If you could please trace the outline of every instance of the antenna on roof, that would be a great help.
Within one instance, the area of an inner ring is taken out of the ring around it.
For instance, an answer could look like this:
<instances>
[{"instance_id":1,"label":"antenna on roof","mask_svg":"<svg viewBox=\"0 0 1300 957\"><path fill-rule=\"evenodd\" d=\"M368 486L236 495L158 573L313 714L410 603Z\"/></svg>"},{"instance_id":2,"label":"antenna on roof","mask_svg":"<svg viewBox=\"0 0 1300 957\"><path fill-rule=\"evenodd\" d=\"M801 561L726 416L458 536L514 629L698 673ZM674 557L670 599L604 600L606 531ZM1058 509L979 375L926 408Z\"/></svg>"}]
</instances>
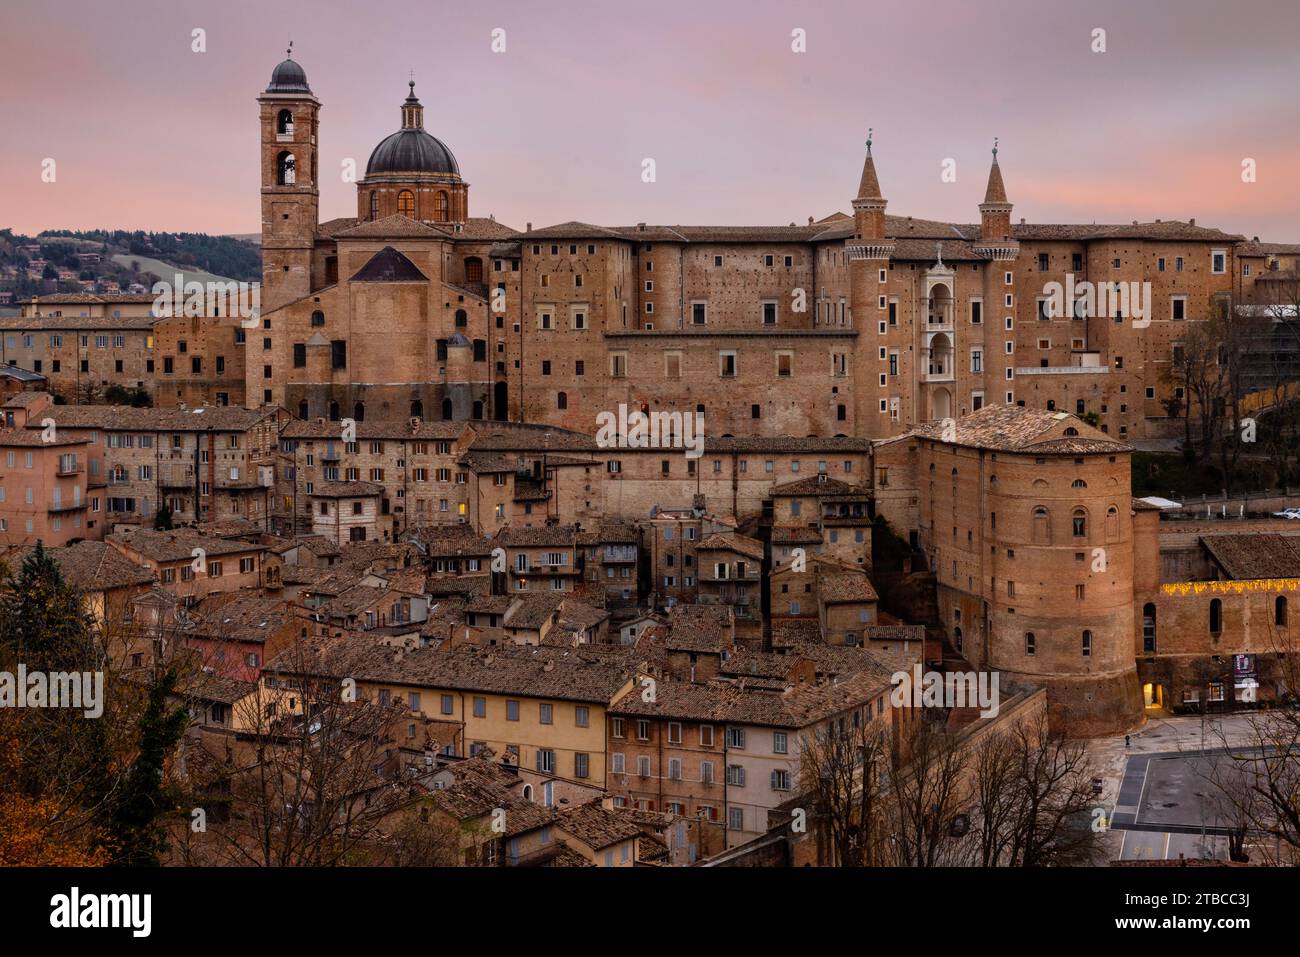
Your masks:
<instances>
[{"instance_id":1,"label":"antenna on roof","mask_svg":"<svg viewBox=\"0 0 1300 957\"><path fill-rule=\"evenodd\" d=\"M286 54L288 59L292 59L292 52L293 42L290 38Z\"/></svg>"}]
</instances>

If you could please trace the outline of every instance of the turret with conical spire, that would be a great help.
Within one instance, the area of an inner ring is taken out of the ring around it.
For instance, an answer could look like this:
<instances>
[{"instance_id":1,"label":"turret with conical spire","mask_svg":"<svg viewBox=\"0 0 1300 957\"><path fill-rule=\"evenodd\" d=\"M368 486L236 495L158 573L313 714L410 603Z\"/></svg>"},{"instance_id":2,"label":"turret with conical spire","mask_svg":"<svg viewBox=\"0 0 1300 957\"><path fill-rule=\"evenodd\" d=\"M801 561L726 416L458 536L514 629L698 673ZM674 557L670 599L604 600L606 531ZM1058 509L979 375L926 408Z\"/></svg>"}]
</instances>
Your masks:
<instances>
[{"instance_id":1,"label":"turret with conical spire","mask_svg":"<svg viewBox=\"0 0 1300 957\"><path fill-rule=\"evenodd\" d=\"M997 156L998 152L997 139L995 138L992 153L992 161L984 200L979 207L981 215L981 240L986 241L1009 241L1011 237L1011 214L1013 207L1008 200L1004 183Z\"/></svg>"},{"instance_id":2,"label":"turret with conical spire","mask_svg":"<svg viewBox=\"0 0 1300 957\"><path fill-rule=\"evenodd\" d=\"M882 196L872 153L872 135L874 131L870 130L866 144L866 153L857 196L852 202L855 224L855 242L864 244L881 243L885 241L885 209L888 203Z\"/></svg>"}]
</instances>

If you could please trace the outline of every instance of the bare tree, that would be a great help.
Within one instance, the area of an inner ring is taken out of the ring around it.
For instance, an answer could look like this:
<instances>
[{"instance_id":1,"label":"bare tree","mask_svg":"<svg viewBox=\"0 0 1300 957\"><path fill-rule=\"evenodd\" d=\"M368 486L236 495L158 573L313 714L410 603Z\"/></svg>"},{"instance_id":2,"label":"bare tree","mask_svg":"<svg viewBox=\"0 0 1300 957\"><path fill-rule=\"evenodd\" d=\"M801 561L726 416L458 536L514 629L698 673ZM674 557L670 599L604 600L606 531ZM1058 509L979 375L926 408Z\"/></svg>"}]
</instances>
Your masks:
<instances>
[{"instance_id":1,"label":"bare tree","mask_svg":"<svg viewBox=\"0 0 1300 957\"><path fill-rule=\"evenodd\" d=\"M900 866L931 867L960 863L965 852L958 843L963 784L968 756L959 739L927 721L910 742L909 763L888 774L887 786L890 838L889 849L890 863Z\"/></svg>"},{"instance_id":2,"label":"bare tree","mask_svg":"<svg viewBox=\"0 0 1300 957\"><path fill-rule=\"evenodd\" d=\"M399 705L384 706L361 699L353 700L346 683L321 675L305 641L279 659L284 668L235 708L235 733L205 733L200 736L201 755L190 758L195 803L202 805L204 794L217 793L229 807L229 818L211 827L208 852L224 863L266 866L314 866L348 864L363 859L385 835L384 824L423 793L393 758L397 728L408 716Z\"/></svg>"},{"instance_id":3,"label":"bare tree","mask_svg":"<svg viewBox=\"0 0 1300 957\"><path fill-rule=\"evenodd\" d=\"M811 806L810 810L826 829L834 865L844 867L876 866L883 863L882 831L882 772L889 757L882 730L865 721L858 727L847 727L842 731L829 727L802 741L800 785Z\"/></svg>"},{"instance_id":4,"label":"bare tree","mask_svg":"<svg viewBox=\"0 0 1300 957\"><path fill-rule=\"evenodd\" d=\"M1091 828L1090 811L1096 802L1091 786L1093 766L1083 743L1052 732L1045 713L1035 719L1017 724L1010 732L1018 766L1018 795L1009 850L1009 863L1015 866L1060 866L1092 863L1099 849L1098 833Z\"/></svg>"}]
</instances>

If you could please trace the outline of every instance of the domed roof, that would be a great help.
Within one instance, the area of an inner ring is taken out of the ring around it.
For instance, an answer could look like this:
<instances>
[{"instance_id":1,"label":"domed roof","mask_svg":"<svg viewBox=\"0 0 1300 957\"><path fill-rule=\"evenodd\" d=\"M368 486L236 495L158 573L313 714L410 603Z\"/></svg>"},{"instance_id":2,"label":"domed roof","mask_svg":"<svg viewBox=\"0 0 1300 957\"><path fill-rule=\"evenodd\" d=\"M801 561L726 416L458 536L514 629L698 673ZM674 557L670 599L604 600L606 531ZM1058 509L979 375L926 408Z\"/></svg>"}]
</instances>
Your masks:
<instances>
[{"instance_id":1,"label":"domed roof","mask_svg":"<svg viewBox=\"0 0 1300 957\"><path fill-rule=\"evenodd\" d=\"M423 129L402 129L390 135L380 142L370 156L366 171L367 175L384 173L423 172L459 174L458 164L454 156L446 145Z\"/></svg>"},{"instance_id":2,"label":"domed roof","mask_svg":"<svg viewBox=\"0 0 1300 957\"><path fill-rule=\"evenodd\" d=\"M273 72L270 83L265 92L270 93L310 93L305 72L299 64L289 58L277 64Z\"/></svg>"},{"instance_id":3,"label":"domed roof","mask_svg":"<svg viewBox=\"0 0 1300 957\"><path fill-rule=\"evenodd\" d=\"M438 173L459 175L459 167L453 154L445 144L423 129L423 108L414 93L414 83L412 79L409 94L402 106L402 128L381 141L371 154L367 166L367 175L390 173Z\"/></svg>"}]
</instances>

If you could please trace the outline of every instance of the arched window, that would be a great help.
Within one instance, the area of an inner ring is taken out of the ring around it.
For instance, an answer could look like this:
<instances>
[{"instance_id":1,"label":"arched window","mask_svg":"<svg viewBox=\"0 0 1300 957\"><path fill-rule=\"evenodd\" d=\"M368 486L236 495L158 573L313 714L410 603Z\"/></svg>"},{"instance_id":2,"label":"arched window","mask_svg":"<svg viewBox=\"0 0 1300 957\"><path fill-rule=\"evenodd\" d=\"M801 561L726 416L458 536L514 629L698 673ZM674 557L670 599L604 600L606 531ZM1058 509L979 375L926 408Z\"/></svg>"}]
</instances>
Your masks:
<instances>
[{"instance_id":1,"label":"arched window","mask_svg":"<svg viewBox=\"0 0 1300 957\"><path fill-rule=\"evenodd\" d=\"M413 399L410 403L410 415L413 417L423 417L423 405L421 399Z\"/></svg>"},{"instance_id":2,"label":"arched window","mask_svg":"<svg viewBox=\"0 0 1300 957\"><path fill-rule=\"evenodd\" d=\"M449 398L443 398L441 405L441 416L444 421L450 421L453 417L453 401Z\"/></svg>"},{"instance_id":3,"label":"arched window","mask_svg":"<svg viewBox=\"0 0 1300 957\"><path fill-rule=\"evenodd\" d=\"M455 312L455 326L458 328L467 328L467 314L465 310L460 309Z\"/></svg>"},{"instance_id":4,"label":"arched window","mask_svg":"<svg viewBox=\"0 0 1300 957\"><path fill-rule=\"evenodd\" d=\"M1074 489L1085 489L1088 487L1086 481L1082 479L1075 479L1072 483L1071 487Z\"/></svg>"},{"instance_id":5,"label":"arched window","mask_svg":"<svg viewBox=\"0 0 1300 957\"><path fill-rule=\"evenodd\" d=\"M1146 603L1143 608L1143 647L1144 653L1156 653L1156 607L1154 603Z\"/></svg>"},{"instance_id":6,"label":"arched window","mask_svg":"<svg viewBox=\"0 0 1300 957\"><path fill-rule=\"evenodd\" d=\"M1036 638L1034 633L1030 632L1025 634L1025 652L1027 656L1035 656L1036 652Z\"/></svg>"},{"instance_id":7,"label":"arched window","mask_svg":"<svg viewBox=\"0 0 1300 957\"><path fill-rule=\"evenodd\" d=\"M1046 407L1047 411L1055 411L1056 405L1055 400L1049 399L1047 402Z\"/></svg>"},{"instance_id":8,"label":"arched window","mask_svg":"<svg viewBox=\"0 0 1300 957\"><path fill-rule=\"evenodd\" d=\"M1071 427L1067 427L1064 431L1064 436L1077 436L1079 433L1077 428Z\"/></svg>"},{"instance_id":9,"label":"arched window","mask_svg":"<svg viewBox=\"0 0 1300 957\"><path fill-rule=\"evenodd\" d=\"M1090 657L1092 650L1092 634L1090 630L1083 630L1081 638L1081 653L1083 657Z\"/></svg>"},{"instance_id":10,"label":"arched window","mask_svg":"<svg viewBox=\"0 0 1300 957\"><path fill-rule=\"evenodd\" d=\"M1222 631L1222 603L1221 599L1215 598L1210 602L1209 617L1209 630L1212 635L1219 635Z\"/></svg>"},{"instance_id":11,"label":"arched window","mask_svg":"<svg viewBox=\"0 0 1300 957\"><path fill-rule=\"evenodd\" d=\"M292 135L294 131L294 125L292 113L289 109L283 109L278 112L276 127L277 134L282 135Z\"/></svg>"},{"instance_id":12,"label":"arched window","mask_svg":"<svg viewBox=\"0 0 1300 957\"><path fill-rule=\"evenodd\" d=\"M378 217L378 210L379 208L377 191L371 190L369 193L369 201L368 220L375 221Z\"/></svg>"},{"instance_id":13,"label":"arched window","mask_svg":"<svg viewBox=\"0 0 1300 957\"><path fill-rule=\"evenodd\" d=\"M1075 538L1087 537L1087 514L1085 509L1081 508L1076 508L1072 514L1072 533Z\"/></svg>"},{"instance_id":14,"label":"arched window","mask_svg":"<svg viewBox=\"0 0 1300 957\"><path fill-rule=\"evenodd\" d=\"M962 630L959 626L954 629L954 637L955 647L958 652L963 652L963 635Z\"/></svg>"},{"instance_id":15,"label":"arched window","mask_svg":"<svg viewBox=\"0 0 1300 957\"><path fill-rule=\"evenodd\" d=\"M447 222L449 217L448 204L448 194L444 191L438 191L435 195L435 206L434 215L435 221L442 222Z\"/></svg>"},{"instance_id":16,"label":"arched window","mask_svg":"<svg viewBox=\"0 0 1300 957\"><path fill-rule=\"evenodd\" d=\"M329 404L329 417L330 421L340 421L340 409L338 401L331 401Z\"/></svg>"},{"instance_id":17,"label":"arched window","mask_svg":"<svg viewBox=\"0 0 1300 957\"><path fill-rule=\"evenodd\" d=\"M1032 519L1032 539L1035 544L1051 544L1050 514L1047 509L1041 505L1034 509Z\"/></svg>"},{"instance_id":18,"label":"arched window","mask_svg":"<svg viewBox=\"0 0 1300 957\"><path fill-rule=\"evenodd\" d=\"M407 190L401 190L398 195L398 213L409 218L415 218L416 208L414 192Z\"/></svg>"},{"instance_id":19,"label":"arched window","mask_svg":"<svg viewBox=\"0 0 1300 957\"><path fill-rule=\"evenodd\" d=\"M353 418L358 422L364 421L365 415L365 408L364 403L359 401L354 404L354 413Z\"/></svg>"},{"instance_id":20,"label":"arched window","mask_svg":"<svg viewBox=\"0 0 1300 957\"><path fill-rule=\"evenodd\" d=\"M311 316L310 323L312 327L317 327L324 326L325 322L325 318L323 312L319 311L314 311Z\"/></svg>"},{"instance_id":21,"label":"arched window","mask_svg":"<svg viewBox=\"0 0 1300 957\"><path fill-rule=\"evenodd\" d=\"M564 392L559 392L557 395L557 409L564 410L568 408L567 394Z\"/></svg>"},{"instance_id":22,"label":"arched window","mask_svg":"<svg viewBox=\"0 0 1300 957\"><path fill-rule=\"evenodd\" d=\"M291 185L295 183L295 159L293 153L289 151L283 151L277 156L276 171L276 185Z\"/></svg>"},{"instance_id":23,"label":"arched window","mask_svg":"<svg viewBox=\"0 0 1300 957\"><path fill-rule=\"evenodd\" d=\"M298 417L302 420L306 420L308 417L309 409L307 400L303 399L298 404Z\"/></svg>"},{"instance_id":24,"label":"arched window","mask_svg":"<svg viewBox=\"0 0 1300 957\"><path fill-rule=\"evenodd\" d=\"M1119 537L1119 513L1117 507L1113 505L1108 507L1106 514L1105 531L1107 542L1116 541Z\"/></svg>"},{"instance_id":25,"label":"arched window","mask_svg":"<svg viewBox=\"0 0 1300 957\"><path fill-rule=\"evenodd\" d=\"M1281 627L1286 627L1288 623L1288 611L1287 598L1284 596L1278 596L1275 600L1274 615L1275 621L1275 625Z\"/></svg>"}]
</instances>

